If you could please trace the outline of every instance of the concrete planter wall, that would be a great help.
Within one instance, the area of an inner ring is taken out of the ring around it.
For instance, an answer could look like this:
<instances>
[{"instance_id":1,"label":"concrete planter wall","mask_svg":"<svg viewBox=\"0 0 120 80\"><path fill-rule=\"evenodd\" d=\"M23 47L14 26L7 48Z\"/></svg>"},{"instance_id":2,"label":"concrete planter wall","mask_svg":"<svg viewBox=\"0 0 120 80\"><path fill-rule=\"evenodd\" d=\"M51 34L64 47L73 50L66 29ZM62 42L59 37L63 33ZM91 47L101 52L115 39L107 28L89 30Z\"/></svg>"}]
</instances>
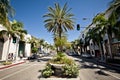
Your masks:
<instances>
[{"instance_id":1,"label":"concrete planter wall","mask_svg":"<svg viewBox=\"0 0 120 80\"><path fill-rule=\"evenodd\" d=\"M59 64L49 63L51 67L54 71L54 75L58 76L62 76L63 70L63 66L66 64Z\"/></svg>"}]
</instances>

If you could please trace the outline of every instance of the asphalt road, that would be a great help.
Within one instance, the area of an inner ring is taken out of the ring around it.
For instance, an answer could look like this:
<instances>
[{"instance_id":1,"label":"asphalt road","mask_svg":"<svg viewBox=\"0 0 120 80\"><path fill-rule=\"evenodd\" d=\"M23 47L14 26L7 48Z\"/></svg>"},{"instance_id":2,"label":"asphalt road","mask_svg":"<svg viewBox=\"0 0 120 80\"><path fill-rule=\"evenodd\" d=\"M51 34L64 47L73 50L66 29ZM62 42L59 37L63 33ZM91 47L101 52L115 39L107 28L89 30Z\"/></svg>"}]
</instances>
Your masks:
<instances>
[{"instance_id":1,"label":"asphalt road","mask_svg":"<svg viewBox=\"0 0 120 80\"><path fill-rule=\"evenodd\" d=\"M109 69L109 68L99 64L98 62L98 64L94 63L95 62L89 59L78 58L74 58L77 62L79 64L80 72L80 76L81 80L120 80L120 73L115 70L111 69Z\"/></svg>"},{"instance_id":2,"label":"asphalt road","mask_svg":"<svg viewBox=\"0 0 120 80\"><path fill-rule=\"evenodd\" d=\"M38 62L34 61L36 62L31 62L22 64L9 68L5 69L0 71L0 80L39 80L40 78L40 73L41 75L40 70L42 70L44 68L45 64L45 62Z\"/></svg>"},{"instance_id":3,"label":"asphalt road","mask_svg":"<svg viewBox=\"0 0 120 80\"><path fill-rule=\"evenodd\" d=\"M49 57L45 57L47 58L43 58L41 62L34 61L32 62L22 64L9 68L1 70L0 71L0 80L41 80L40 77L41 73L40 70L42 70L44 68L45 64L47 61L48 59L49 61ZM120 73L118 73L115 71L107 68L103 66L97 66L95 63L87 61L88 60L83 60L78 58L74 58L79 66L80 70L80 80L120 80ZM60 79L63 80L65 79Z\"/></svg>"}]
</instances>

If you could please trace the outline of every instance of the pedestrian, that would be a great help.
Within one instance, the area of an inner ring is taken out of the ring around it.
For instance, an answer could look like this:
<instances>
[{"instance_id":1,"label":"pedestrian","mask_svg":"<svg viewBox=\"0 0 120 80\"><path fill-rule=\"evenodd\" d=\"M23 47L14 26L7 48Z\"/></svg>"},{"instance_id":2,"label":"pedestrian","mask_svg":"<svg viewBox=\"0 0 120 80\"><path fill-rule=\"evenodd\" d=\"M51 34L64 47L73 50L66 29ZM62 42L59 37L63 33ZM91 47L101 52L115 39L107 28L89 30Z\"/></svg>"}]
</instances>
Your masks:
<instances>
[{"instance_id":1,"label":"pedestrian","mask_svg":"<svg viewBox=\"0 0 120 80\"><path fill-rule=\"evenodd\" d=\"M11 60L13 60L13 53L11 53Z\"/></svg>"},{"instance_id":2,"label":"pedestrian","mask_svg":"<svg viewBox=\"0 0 120 80\"><path fill-rule=\"evenodd\" d=\"M11 56L9 52L8 57L9 61L11 57Z\"/></svg>"}]
</instances>

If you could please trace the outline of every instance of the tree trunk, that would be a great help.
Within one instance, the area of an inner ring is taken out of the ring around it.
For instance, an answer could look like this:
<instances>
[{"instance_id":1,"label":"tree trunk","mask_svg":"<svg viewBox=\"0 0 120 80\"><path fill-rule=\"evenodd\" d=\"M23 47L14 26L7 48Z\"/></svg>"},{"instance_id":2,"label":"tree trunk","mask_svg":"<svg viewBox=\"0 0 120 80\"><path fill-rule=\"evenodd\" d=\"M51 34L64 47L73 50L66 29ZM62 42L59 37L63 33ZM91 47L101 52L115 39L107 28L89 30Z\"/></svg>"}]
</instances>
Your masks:
<instances>
[{"instance_id":1,"label":"tree trunk","mask_svg":"<svg viewBox=\"0 0 120 80\"><path fill-rule=\"evenodd\" d=\"M60 24L59 26L59 37L61 40L62 36L62 29ZM59 51L62 51L63 50L63 46L61 44L59 47Z\"/></svg>"},{"instance_id":2,"label":"tree trunk","mask_svg":"<svg viewBox=\"0 0 120 80\"><path fill-rule=\"evenodd\" d=\"M113 59L112 48L112 36L108 34L108 46L109 50L110 58Z\"/></svg>"},{"instance_id":3,"label":"tree trunk","mask_svg":"<svg viewBox=\"0 0 120 80\"><path fill-rule=\"evenodd\" d=\"M107 57L109 52L108 49L108 40L105 40L105 45L104 43L105 49L106 51L104 55L105 57L105 62L107 62Z\"/></svg>"},{"instance_id":4,"label":"tree trunk","mask_svg":"<svg viewBox=\"0 0 120 80\"><path fill-rule=\"evenodd\" d=\"M103 46L101 42L100 40L98 45L100 50L100 56L97 57L101 59L99 60L103 61L104 56L103 51Z\"/></svg>"},{"instance_id":5,"label":"tree trunk","mask_svg":"<svg viewBox=\"0 0 120 80\"><path fill-rule=\"evenodd\" d=\"M101 59L103 62L104 58L104 55L102 42L100 42L101 52Z\"/></svg>"}]
</instances>

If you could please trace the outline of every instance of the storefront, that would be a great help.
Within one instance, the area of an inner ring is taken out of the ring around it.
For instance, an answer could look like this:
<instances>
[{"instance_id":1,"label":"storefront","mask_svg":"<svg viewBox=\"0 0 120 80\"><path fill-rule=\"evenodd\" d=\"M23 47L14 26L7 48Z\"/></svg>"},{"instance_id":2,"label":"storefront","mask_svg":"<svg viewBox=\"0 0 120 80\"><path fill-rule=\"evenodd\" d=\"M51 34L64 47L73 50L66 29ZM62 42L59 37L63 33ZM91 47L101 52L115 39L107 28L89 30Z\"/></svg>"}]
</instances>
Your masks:
<instances>
[{"instance_id":1,"label":"storefront","mask_svg":"<svg viewBox=\"0 0 120 80\"><path fill-rule=\"evenodd\" d=\"M114 55L115 56L120 56L120 41L116 42L115 41L112 45L112 52Z\"/></svg>"}]
</instances>

